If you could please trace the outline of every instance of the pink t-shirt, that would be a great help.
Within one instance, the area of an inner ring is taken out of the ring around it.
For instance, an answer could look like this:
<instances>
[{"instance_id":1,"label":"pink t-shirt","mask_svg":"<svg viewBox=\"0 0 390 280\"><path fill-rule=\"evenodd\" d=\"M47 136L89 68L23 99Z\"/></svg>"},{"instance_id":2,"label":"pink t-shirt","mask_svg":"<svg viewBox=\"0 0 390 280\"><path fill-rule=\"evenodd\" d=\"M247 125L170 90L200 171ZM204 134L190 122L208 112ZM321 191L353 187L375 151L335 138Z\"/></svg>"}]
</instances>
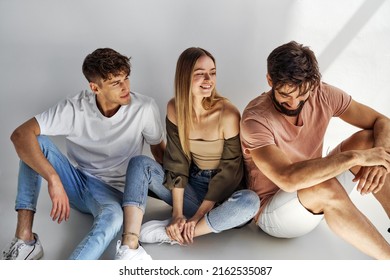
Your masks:
<instances>
[{"instance_id":1,"label":"pink t-shirt","mask_svg":"<svg viewBox=\"0 0 390 280\"><path fill-rule=\"evenodd\" d=\"M323 142L325 133L331 117L337 117L344 113L350 104L352 100L350 96L343 91L326 83L322 83L320 87L315 91L311 93L302 110L298 118L299 126L293 125L279 112L275 108L271 98L271 91L262 94L250 102L244 110L241 122L241 140L247 174L247 179L248 187L259 195L261 202L260 212L262 211L269 200L280 188L266 177L257 167L252 160L250 151L259 148L270 145L275 145L283 151L292 162L297 162L322 157Z\"/></svg>"}]
</instances>

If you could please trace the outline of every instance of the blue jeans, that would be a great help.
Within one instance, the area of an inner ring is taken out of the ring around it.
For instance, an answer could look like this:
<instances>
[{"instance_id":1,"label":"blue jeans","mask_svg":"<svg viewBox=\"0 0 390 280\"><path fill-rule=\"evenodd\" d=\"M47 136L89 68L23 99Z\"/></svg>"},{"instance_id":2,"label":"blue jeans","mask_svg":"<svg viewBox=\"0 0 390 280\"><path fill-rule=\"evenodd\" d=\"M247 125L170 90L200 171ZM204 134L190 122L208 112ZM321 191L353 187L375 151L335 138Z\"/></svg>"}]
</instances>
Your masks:
<instances>
[{"instance_id":1,"label":"blue jeans","mask_svg":"<svg viewBox=\"0 0 390 280\"><path fill-rule=\"evenodd\" d=\"M130 160L128 168L128 181L125 188L123 206L143 204L140 208L145 208L148 188L152 191L161 199L172 206L172 193L163 185L164 175L164 170L161 165L149 157L143 156L136 156ZM250 221L259 210L260 202L257 194L249 190L241 190L235 192L225 201L211 210L205 217L208 225L212 232L216 233L242 225ZM216 170L201 170L195 166L190 167L190 174L188 184L185 189L184 194L183 210L185 216L191 217L195 214L202 202L207 192L209 183L212 177L216 174ZM132 199L137 197L137 201Z\"/></svg>"},{"instance_id":2,"label":"blue jeans","mask_svg":"<svg viewBox=\"0 0 390 280\"><path fill-rule=\"evenodd\" d=\"M93 225L90 231L72 253L69 259L98 259L102 254L121 229L123 221L123 212L121 206L123 193L115 189L98 179L81 171L73 166L48 137L44 136L39 136L38 141L45 156L53 166L59 175L69 199L71 207L81 212L91 214L94 218ZM18 189L15 207L16 210L23 209L31 210L35 212L42 179L40 175L23 162L21 160L20 165L18 181Z\"/></svg>"}]
</instances>

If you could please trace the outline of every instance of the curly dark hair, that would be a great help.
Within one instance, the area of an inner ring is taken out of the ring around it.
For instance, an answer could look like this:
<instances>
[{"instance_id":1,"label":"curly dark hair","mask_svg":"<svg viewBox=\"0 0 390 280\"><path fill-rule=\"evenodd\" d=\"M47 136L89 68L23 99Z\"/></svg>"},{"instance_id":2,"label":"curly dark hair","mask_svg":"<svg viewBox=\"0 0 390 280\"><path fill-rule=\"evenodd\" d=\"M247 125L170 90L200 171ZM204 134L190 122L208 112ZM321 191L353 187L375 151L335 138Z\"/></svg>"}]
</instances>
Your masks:
<instances>
[{"instance_id":1,"label":"curly dark hair","mask_svg":"<svg viewBox=\"0 0 390 280\"><path fill-rule=\"evenodd\" d=\"M89 82L100 83L100 79L107 80L112 76L116 76L124 73L129 76L131 69L130 58L122 55L116 51L112 49L108 48L100 48L87 55L83 62L82 69L84 75Z\"/></svg>"},{"instance_id":2,"label":"curly dark hair","mask_svg":"<svg viewBox=\"0 0 390 280\"><path fill-rule=\"evenodd\" d=\"M298 89L302 93L306 92L313 89L319 85L321 80L321 76L317 60L313 51L308 47L293 41L290 42L278 47L271 52L267 59L267 70L272 82L273 88L277 90L286 85L291 86L294 90Z\"/></svg>"}]
</instances>

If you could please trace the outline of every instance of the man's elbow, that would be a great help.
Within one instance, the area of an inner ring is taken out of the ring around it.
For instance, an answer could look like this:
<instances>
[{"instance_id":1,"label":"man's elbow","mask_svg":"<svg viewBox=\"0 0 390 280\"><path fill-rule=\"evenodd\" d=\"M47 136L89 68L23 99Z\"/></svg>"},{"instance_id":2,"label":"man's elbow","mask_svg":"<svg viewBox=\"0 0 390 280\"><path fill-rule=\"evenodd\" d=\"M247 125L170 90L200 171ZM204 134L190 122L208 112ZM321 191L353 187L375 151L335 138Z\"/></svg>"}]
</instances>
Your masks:
<instances>
[{"instance_id":1,"label":"man's elbow","mask_svg":"<svg viewBox=\"0 0 390 280\"><path fill-rule=\"evenodd\" d=\"M281 174L277 183L278 187L284 191L289 193L294 192L298 190L299 184L293 180L292 176L285 174L282 175Z\"/></svg>"},{"instance_id":2,"label":"man's elbow","mask_svg":"<svg viewBox=\"0 0 390 280\"><path fill-rule=\"evenodd\" d=\"M12 133L10 137L10 139L14 145L19 142L22 137L23 134L19 128L15 129Z\"/></svg>"}]
</instances>

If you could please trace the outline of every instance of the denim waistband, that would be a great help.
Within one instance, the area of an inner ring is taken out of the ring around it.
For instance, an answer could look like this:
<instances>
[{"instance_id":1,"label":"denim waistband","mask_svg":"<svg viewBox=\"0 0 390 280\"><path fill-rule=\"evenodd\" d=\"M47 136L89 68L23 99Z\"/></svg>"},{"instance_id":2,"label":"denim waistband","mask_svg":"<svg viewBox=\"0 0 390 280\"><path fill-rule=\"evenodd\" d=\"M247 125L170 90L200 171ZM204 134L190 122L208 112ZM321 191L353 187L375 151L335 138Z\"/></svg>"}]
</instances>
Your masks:
<instances>
[{"instance_id":1,"label":"denim waistband","mask_svg":"<svg viewBox=\"0 0 390 280\"><path fill-rule=\"evenodd\" d=\"M191 173L194 173L200 176L208 177L211 178L216 174L218 173L219 169L207 169L203 170L198 167L197 165L193 164L191 166Z\"/></svg>"}]
</instances>

